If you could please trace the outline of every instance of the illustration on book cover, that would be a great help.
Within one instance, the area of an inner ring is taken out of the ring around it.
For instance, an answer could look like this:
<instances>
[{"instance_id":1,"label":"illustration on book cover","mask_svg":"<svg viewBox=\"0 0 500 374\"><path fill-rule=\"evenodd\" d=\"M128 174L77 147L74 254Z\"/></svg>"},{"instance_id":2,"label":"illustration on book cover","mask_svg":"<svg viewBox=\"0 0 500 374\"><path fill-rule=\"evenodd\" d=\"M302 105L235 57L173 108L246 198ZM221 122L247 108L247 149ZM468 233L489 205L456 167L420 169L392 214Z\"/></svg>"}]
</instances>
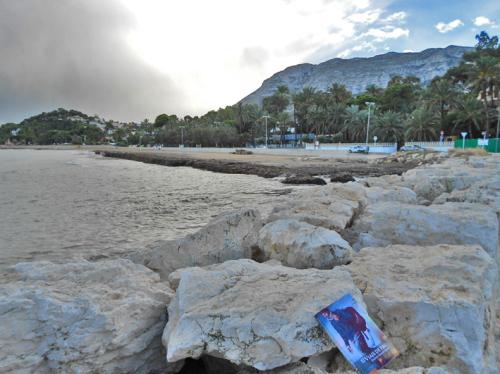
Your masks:
<instances>
[{"instance_id":1,"label":"illustration on book cover","mask_svg":"<svg viewBox=\"0 0 500 374\"><path fill-rule=\"evenodd\" d=\"M317 319L335 344L345 357L355 368L360 374L373 374L393 360L399 353L395 347L389 342L383 333L369 316L365 309L356 302L357 301L349 293L337 301L326 307L316 314Z\"/></svg>"}]
</instances>

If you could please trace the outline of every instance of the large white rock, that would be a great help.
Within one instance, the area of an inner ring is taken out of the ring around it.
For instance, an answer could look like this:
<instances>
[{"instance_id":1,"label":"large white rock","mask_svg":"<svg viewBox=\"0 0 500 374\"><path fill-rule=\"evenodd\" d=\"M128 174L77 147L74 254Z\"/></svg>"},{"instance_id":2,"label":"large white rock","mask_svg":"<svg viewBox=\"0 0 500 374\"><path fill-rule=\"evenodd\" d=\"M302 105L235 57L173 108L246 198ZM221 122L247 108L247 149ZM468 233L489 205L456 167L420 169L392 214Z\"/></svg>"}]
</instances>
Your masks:
<instances>
[{"instance_id":1,"label":"large white rock","mask_svg":"<svg viewBox=\"0 0 500 374\"><path fill-rule=\"evenodd\" d=\"M337 268L330 270L307 269L302 270L281 266L276 261L260 264L251 260L238 260L201 268L196 267L178 270L170 275L171 284L177 292L168 309L170 318L163 334L163 342L167 349L167 360L172 362L189 357L197 358L204 354L226 359L238 365L243 364L261 370L267 370L298 361L304 357L315 355L333 348L332 344L313 316L320 310L349 292L364 306L359 290L354 285L348 272Z\"/></svg>"},{"instance_id":2,"label":"large white rock","mask_svg":"<svg viewBox=\"0 0 500 374\"><path fill-rule=\"evenodd\" d=\"M381 202L398 202L412 204L417 204L417 195L414 191L410 189L405 187L395 186L374 186L366 189L368 204L371 204Z\"/></svg>"},{"instance_id":3,"label":"large white rock","mask_svg":"<svg viewBox=\"0 0 500 374\"><path fill-rule=\"evenodd\" d=\"M498 156L492 155L487 157L472 157L448 158L439 163L431 165L426 165L412 169L406 172L401 176L387 176L366 178L362 181L369 186L377 186L394 188L395 186L406 187L414 190L417 195L419 202L429 204L441 195L467 190L476 183L498 181L498 176L500 173L500 164Z\"/></svg>"},{"instance_id":4,"label":"large white rock","mask_svg":"<svg viewBox=\"0 0 500 374\"><path fill-rule=\"evenodd\" d=\"M426 247L396 245L383 248L365 248L353 257L353 262L344 268L350 271L357 286L361 289L370 314L400 351L402 355L393 361L393 368L442 366L454 373L495 373L494 334L494 289L497 285L496 275L497 273L495 261L479 246L457 246L443 245Z\"/></svg>"},{"instance_id":5,"label":"large white rock","mask_svg":"<svg viewBox=\"0 0 500 374\"><path fill-rule=\"evenodd\" d=\"M179 268L195 266L204 266L219 263L226 261L252 257L252 250L257 249L258 233L262 225L260 214L256 209L242 209L235 211L221 214L197 232L179 240L165 241L155 247L134 254L130 258L135 262L140 263L159 273L162 278L166 278L169 274Z\"/></svg>"},{"instance_id":6,"label":"large white rock","mask_svg":"<svg viewBox=\"0 0 500 374\"><path fill-rule=\"evenodd\" d=\"M465 202L483 204L488 206L496 210L497 214L500 214L500 174L494 179L488 179L475 183L465 190L458 190L448 193L444 193L438 197L433 202L433 204L442 204L448 202Z\"/></svg>"},{"instance_id":7,"label":"large white rock","mask_svg":"<svg viewBox=\"0 0 500 374\"><path fill-rule=\"evenodd\" d=\"M438 205L424 206L385 202L368 206L363 214L352 229L360 235L353 248L358 249L369 246L385 246L391 244L427 245L440 244L480 244L492 257L496 258L499 230L499 225L496 213L493 209L483 205L467 203L447 203Z\"/></svg>"},{"instance_id":8,"label":"large white rock","mask_svg":"<svg viewBox=\"0 0 500 374\"><path fill-rule=\"evenodd\" d=\"M431 202L444 193L451 193L466 190L476 183L490 180L497 179L500 172L500 163L496 160L494 155L489 157L453 158L446 159L443 163L416 168L405 173L402 178L402 184L413 189L421 199Z\"/></svg>"},{"instance_id":9,"label":"large white rock","mask_svg":"<svg viewBox=\"0 0 500 374\"><path fill-rule=\"evenodd\" d=\"M349 182L347 183L334 183L330 185L312 189L289 195L287 199L273 208L268 218L268 222L283 219L293 218L313 225L335 230L340 230L344 229L350 225L355 217L362 209L366 202L366 193L365 188L362 184L355 182Z\"/></svg>"},{"instance_id":10,"label":"large white rock","mask_svg":"<svg viewBox=\"0 0 500 374\"><path fill-rule=\"evenodd\" d=\"M158 275L146 268L126 260L114 260L93 263L84 261L60 265L48 262L19 263L15 267L14 281L0 286L0 372L5 373L138 373L163 372L167 369L160 337L166 322L166 308L173 294L166 283L161 283Z\"/></svg>"},{"instance_id":11,"label":"large white rock","mask_svg":"<svg viewBox=\"0 0 500 374\"><path fill-rule=\"evenodd\" d=\"M273 259L281 261L284 265L302 269L309 268L330 269L338 265L347 264L351 258L352 250L349 244L336 232L322 227L318 227L293 219L282 219L270 223L266 225L260 230L259 237L259 246L266 260Z\"/></svg>"}]
</instances>

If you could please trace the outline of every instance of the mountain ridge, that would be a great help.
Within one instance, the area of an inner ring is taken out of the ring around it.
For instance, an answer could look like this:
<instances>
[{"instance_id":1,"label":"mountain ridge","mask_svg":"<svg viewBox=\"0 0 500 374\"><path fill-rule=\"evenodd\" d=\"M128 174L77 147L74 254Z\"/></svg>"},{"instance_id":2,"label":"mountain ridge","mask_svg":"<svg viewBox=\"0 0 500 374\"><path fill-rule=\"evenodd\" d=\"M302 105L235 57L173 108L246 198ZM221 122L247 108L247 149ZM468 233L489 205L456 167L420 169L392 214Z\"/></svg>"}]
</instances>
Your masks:
<instances>
[{"instance_id":1,"label":"mountain ridge","mask_svg":"<svg viewBox=\"0 0 500 374\"><path fill-rule=\"evenodd\" d=\"M265 79L259 88L239 101L244 104L256 104L261 106L263 97L272 95L278 86L283 84L289 87L292 94L306 87L311 87L324 91L334 83L344 84L354 94L358 94L365 90L368 85L373 84L380 87L385 87L392 76L396 75L407 76L413 75L419 77L424 84L429 82L436 76L442 75L450 68L459 64L463 54L474 49L473 47L451 45L444 48L429 48L419 52L390 52L369 57L358 57L349 59L335 58L317 64L305 63L289 66Z\"/></svg>"}]
</instances>

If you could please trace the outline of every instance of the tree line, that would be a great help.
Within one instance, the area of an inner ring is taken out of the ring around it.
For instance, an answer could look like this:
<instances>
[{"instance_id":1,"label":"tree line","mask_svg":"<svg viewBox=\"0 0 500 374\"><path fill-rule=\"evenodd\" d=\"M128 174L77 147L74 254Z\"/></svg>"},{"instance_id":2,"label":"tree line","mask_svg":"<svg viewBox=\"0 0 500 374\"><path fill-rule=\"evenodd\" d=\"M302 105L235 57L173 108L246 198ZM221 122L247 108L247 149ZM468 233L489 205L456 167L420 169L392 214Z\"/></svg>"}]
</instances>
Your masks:
<instances>
[{"instance_id":1,"label":"tree line","mask_svg":"<svg viewBox=\"0 0 500 374\"><path fill-rule=\"evenodd\" d=\"M465 54L460 64L425 85L416 77L393 76L385 88L370 85L359 95L353 95L344 85L333 83L325 92L309 87L292 94L287 86L279 86L272 95L264 98L261 106L240 103L211 111L201 116L186 116L180 119L177 115L159 114L152 123L146 119L140 123L132 123L116 128L109 122L104 130L80 122L61 120L61 113L56 111L27 119L19 125L9 124L0 127L0 143L12 137L11 130L20 127L21 131L17 136L17 141L44 144L81 141L92 144L112 141L124 145L145 145L162 144L168 146L183 144L187 146L236 146L263 144L265 137L264 116L267 116L270 143L281 143L286 141L284 135L294 131L310 140L312 135L322 142L364 142L366 137L368 114L371 118L370 138L376 134L379 142L428 141L440 139L441 130L448 136L467 131L470 137L495 136L495 127L499 115L497 110L500 81L500 49L498 36L491 37L484 31L476 36L476 48L471 52ZM65 114L86 116L79 112Z\"/></svg>"}]
</instances>

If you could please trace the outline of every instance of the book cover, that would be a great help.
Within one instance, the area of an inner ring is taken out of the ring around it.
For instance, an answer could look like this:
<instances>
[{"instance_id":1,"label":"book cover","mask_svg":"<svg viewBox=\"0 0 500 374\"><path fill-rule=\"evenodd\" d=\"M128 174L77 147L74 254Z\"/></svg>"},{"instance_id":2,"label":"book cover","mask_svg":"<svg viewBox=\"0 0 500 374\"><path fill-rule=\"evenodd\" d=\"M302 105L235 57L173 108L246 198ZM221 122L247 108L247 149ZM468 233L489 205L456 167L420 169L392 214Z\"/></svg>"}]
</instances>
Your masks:
<instances>
[{"instance_id":1,"label":"book cover","mask_svg":"<svg viewBox=\"0 0 500 374\"><path fill-rule=\"evenodd\" d=\"M386 337L369 316L365 309L357 303L350 293L321 310L315 316L334 343L346 358L360 374L375 374L378 370L386 365L399 355L397 349L388 341Z\"/></svg>"}]
</instances>

